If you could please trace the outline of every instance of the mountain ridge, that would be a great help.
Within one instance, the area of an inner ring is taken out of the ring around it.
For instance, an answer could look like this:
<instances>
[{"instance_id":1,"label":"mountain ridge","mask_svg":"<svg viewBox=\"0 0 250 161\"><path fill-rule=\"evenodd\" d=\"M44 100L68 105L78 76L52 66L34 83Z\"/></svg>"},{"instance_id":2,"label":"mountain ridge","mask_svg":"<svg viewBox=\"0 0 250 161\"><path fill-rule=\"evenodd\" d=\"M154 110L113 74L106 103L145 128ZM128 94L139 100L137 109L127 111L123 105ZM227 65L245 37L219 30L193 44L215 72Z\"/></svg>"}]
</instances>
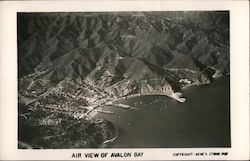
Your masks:
<instances>
[{"instance_id":1,"label":"mountain ridge","mask_svg":"<svg viewBox=\"0 0 250 161\"><path fill-rule=\"evenodd\" d=\"M144 95L164 95L174 99L179 102L186 102L181 90L193 85L201 85L210 83L216 78L230 73L229 60L230 56L229 49L229 12L203 11L177 12L168 11L164 12L122 12L100 13L18 13L18 100L20 107L24 108L30 112L19 112L22 122L20 126L44 126L44 122L50 122L48 126L61 125L60 119L70 123L75 119L89 126L94 126L94 133L98 143L88 138L81 145L85 147L92 146L97 147L104 141L113 138L110 129L101 134L103 127L111 127L108 122L92 120L92 116L97 112L99 107L112 105L137 110L137 108L122 104L117 104L116 101ZM39 145L47 148L51 146L31 141L35 147ZM80 125L84 134L89 131ZM79 143L75 145L71 142L72 147L80 147ZM31 124L29 120L36 120ZM42 111L42 117L38 114ZM31 140L24 140L25 143Z\"/></svg>"}]
</instances>

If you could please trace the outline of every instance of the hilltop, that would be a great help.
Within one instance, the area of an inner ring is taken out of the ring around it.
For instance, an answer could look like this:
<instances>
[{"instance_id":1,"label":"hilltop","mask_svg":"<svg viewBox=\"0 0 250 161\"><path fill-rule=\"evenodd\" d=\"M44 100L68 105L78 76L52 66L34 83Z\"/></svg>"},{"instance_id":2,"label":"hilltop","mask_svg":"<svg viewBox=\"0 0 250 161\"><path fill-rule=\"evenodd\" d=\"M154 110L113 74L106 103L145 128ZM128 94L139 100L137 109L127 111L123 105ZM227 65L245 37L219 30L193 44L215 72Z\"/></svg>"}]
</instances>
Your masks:
<instances>
[{"instance_id":1,"label":"hilltop","mask_svg":"<svg viewBox=\"0 0 250 161\"><path fill-rule=\"evenodd\" d=\"M18 13L18 85L19 103L29 110L27 117L30 115L31 120L35 119L31 113L44 111L45 115L41 119L52 119L70 120L74 119L90 120L94 124L90 117L94 110L101 106L114 104L116 100L139 95L165 95L175 99L180 102L184 102L181 92L184 88L194 85L201 85L210 83L216 78L223 75L229 74L229 12L122 12L100 13L68 13ZM110 139L113 134L100 134L100 140ZM107 126L105 120L102 125L96 125L97 131ZM46 126L51 124L40 122L32 126ZM53 120L51 125L61 124ZM83 144L87 147L91 144L87 141ZM63 115L56 115L52 113L62 113ZM24 112L20 112L20 116L24 116ZM28 120L27 125L31 126Z\"/></svg>"}]
</instances>

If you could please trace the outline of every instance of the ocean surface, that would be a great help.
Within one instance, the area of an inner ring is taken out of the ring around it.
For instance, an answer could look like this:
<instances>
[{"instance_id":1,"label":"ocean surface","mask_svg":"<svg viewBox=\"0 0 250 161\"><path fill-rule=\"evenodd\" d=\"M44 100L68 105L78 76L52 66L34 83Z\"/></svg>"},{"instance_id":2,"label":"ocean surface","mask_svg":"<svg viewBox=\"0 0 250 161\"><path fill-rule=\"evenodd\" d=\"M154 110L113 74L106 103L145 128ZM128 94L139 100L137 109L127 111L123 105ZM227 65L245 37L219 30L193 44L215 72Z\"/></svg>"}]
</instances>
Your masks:
<instances>
[{"instance_id":1,"label":"ocean surface","mask_svg":"<svg viewBox=\"0 0 250 161\"><path fill-rule=\"evenodd\" d=\"M114 123L119 129L119 136L115 141L107 145L108 148L181 148L204 147L231 147L230 138L230 85L229 76L219 78L210 84L197 87L197 86L189 87L182 91L186 99L186 103L180 103L172 99L165 96L141 96L118 102L139 108L137 110L131 109L125 109L118 107L108 106L102 107L102 110L113 111L113 114L98 113L95 117L102 117Z\"/></svg>"}]
</instances>

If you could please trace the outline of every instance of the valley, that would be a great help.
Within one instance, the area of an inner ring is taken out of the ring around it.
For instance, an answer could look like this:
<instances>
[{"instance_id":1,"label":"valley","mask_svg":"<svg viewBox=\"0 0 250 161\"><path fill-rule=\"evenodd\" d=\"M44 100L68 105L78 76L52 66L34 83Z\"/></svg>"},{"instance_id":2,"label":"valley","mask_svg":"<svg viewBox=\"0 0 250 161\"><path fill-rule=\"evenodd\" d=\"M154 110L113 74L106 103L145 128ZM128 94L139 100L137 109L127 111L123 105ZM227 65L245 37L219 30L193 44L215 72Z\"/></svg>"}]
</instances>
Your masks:
<instances>
[{"instance_id":1,"label":"valley","mask_svg":"<svg viewBox=\"0 0 250 161\"><path fill-rule=\"evenodd\" d=\"M104 147L103 143L114 141L118 136L119 127L114 126L114 122L95 117L100 113L115 115L113 111L108 111L101 109L107 106L136 111L140 111L139 107L127 105L126 101L137 97L156 96L163 96L184 104L189 98L182 95L184 89L193 86L201 86L212 83L220 77L224 77L230 73L229 62L229 12L204 12L193 11L187 12L167 11L165 12L140 12L60 13L18 13L18 92L19 148L43 148L47 149L66 148L91 148Z\"/></svg>"}]
</instances>

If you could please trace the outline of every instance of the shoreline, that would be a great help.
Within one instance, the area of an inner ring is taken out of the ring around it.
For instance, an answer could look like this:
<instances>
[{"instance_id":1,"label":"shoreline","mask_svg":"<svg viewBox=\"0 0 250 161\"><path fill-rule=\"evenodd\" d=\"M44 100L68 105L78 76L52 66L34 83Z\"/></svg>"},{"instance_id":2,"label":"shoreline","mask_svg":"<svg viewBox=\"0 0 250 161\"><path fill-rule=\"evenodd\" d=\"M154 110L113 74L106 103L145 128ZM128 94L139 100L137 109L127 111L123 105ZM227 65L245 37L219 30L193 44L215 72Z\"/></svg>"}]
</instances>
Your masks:
<instances>
[{"instance_id":1,"label":"shoreline","mask_svg":"<svg viewBox=\"0 0 250 161\"><path fill-rule=\"evenodd\" d=\"M124 112L129 114L123 115L122 114L121 118L113 115L105 115L101 114L96 117L102 117L111 121L117 124L117 126L122 128L123 129L119 135L118 137L113 140L108 141L107 145L101 148L109 147L107 148L119 148L127 146L129 147L131 141L131 146L135 145L133 144L135 140L130 138L131 135L135 137L136 133L134 134L133 134L135 126L132 129L126 124L131 121L126 118L131 114L135 112L134 111L128 110L118 110L118 111L113 114L119 115ZM184 111L191 109L191 114L195 112L195 117L202 118L204 118L202 116L198 115L197 114L201 111L198 111L202 109L198 106L200 105L205 105L202 100L201 102L193 106L192 102L190 105L190 101L193 102L198 102L193 98L198 98L199 95L205 91L209 91L214 90L212 91L216 91L217 87L221 87L223 84L223 92L224 90L224 85L226 80L228 83L228 77L224 77L224 78L213 81L215 82L210 83L211 85L215 84L216 87L212 86L208 85L210 86L205 85L204 88L199 88L202 86L195 87L191 89L195 91L195 93L190 93L190 90L188 90L187 89L188 95L186 96L189 96L191 100L187 101L187 105L179 104L177 104L171 101L171 105L172 107L170 111L171 113L174 109L172 108L181 107L185 106ZM144 119L140 118L134 117L132 123L139 120L139 124ZM208 144L210 145L210 143L205 141L201 141L204 146ZM206 111L210 111L211 108L209 108L201 107ZM178 109L177 110L178 114L183 114L182 110ZM211 121L202 120L210 126L209 122ZM201 126L198 130L204 130L206 129ZM187 121L185 124L189 125L193 123L191 121L191 123ZM192 145L196 146L200 145L196 144L192 141ZM135 116L141 116L139 111ZM215 146L217 145L215 141L211 143ZM208 107L212 106L214 105L213 101ZM166 146L175 146L171 144L171 145L166 143ZM160 126L159 124L160 129L165 127L164 125ZM185 119L183 120L188 120L189 117L184 117ZM107 108L110 110L114 109L115 111L115 107L113 108ZM174 138L183 139L178 137L173 136L173 138ZM146 112L142 112L144 117L145 116ZM180 129L181 123L177 125ZM223 107L224 110L228 107L226 105L225 108ZM225 141L226 146L229 143ZM168 119L167 117L166 120L171 120L172 118ZM168 113L168 109L164 112ZM129 136L125 136L128 132ZM147 145L146 141L145 141L144 145ZM213 106L212 110L213 109L217 110ZM199 135L200 138L202 138L202 135ZM177 145L180 146L184 146L181 144ZM166 115L162 116L160 117L166 117ZM223 125L224 127L223 123L221 123L221 127ZM128 139L128 143L127 144L126 139ZM207 99L203 97L202 97L202 99ZM154 98L150 99L154 101ZM136 98L134 101L138 101ZM146 102L152 102L150 100ZM176 105L176 107L173 107L173 105ZM157 113L161 113L159 110ZM175 118L176 121L179 118ZM211 95L213 94L210 92L210 96ZM174 128L173 126L169 129ZM198 95L197 92L200 91ZM148 115L151 115L149 112ZM223 144L225 143L222 140ZM207 115L203 114L206 116L209 116ZM148 117L152 118L152 116ZM209 88L209 90L206 89ZM147 121L150 122L150 120ZM126 131L129 130L129 132ZM212 139L212 137L209 138ZM185 93L187 92L182 92ZM195 95L197 96L192 96ZM214 97L213 100L215 99ZM180 115L175 115L178 116ZM153 128L156 129L158 128ZM186 130L189 131L191 130ZM158 133L160 132L155 132Z\"/></svg>"},{"instance_id":2,"label":"shoreline","mask_svg":"<svg viewBox=\"0 0 250 161\"><path fill-rule=\"evenodd\" d=\"M112 107L122 108L126 110L127 109L132 109L134 108L128 105L124 106L122 105L124 104L115 103L113 102L122 101L120 100L125 100L142 96L155 95L161 95L169 97L171 99L173 99L181 103L185 103L185 101L183 102L179 101L175 98L165 94L161 93L160 94L156 93L158 94L145 94L147 95L139 94L135 94L127 96L122 97L117 99L117 100L110 102L109 103L104 105L105 106L114 106ZM118 139L119 135L118 134L118 127L111 122L117 129L116 133L114 137L103 142L103 143L100 147L100 148L104 148L110 144L111 143ZM183 89L184 90L185 90L191 87L200 87L204 85L214 84L212 83L214 82L212 82L208 83L199 85L192 85L187 88ZM178 92L172 94L177 94L177 96L182 96L182 93ZM220 76L222 77L219 77L213 80L216 81L219 79L224 77L224 76ZM96 111L95 115L99 112L101 111ZM116 114L114 113L107 113L110 114ZM227 76L225 76L225 78L229 77ZM102 108L100 107L102 106L98 107L96 108ZM140 109L136 107L134 107L137 109ZM106 112L105 114L107 114Z\"/></svg>"},{"instance_id":3,"label":"shoreline","mask_svg":"<svg viewBox=\"0 0 250 161\"><path fill-rule=\"evenodd\" d=\"M117 126L115 125L111 122L113 125L115 129L115 133L113 138L106 140L98 147L103 148L104 148L108 146L108 144L112 143L113 142L117 139L118 139L119 135L118 136L118 131L119 131Z\"/></svg>"}]
</instances>

